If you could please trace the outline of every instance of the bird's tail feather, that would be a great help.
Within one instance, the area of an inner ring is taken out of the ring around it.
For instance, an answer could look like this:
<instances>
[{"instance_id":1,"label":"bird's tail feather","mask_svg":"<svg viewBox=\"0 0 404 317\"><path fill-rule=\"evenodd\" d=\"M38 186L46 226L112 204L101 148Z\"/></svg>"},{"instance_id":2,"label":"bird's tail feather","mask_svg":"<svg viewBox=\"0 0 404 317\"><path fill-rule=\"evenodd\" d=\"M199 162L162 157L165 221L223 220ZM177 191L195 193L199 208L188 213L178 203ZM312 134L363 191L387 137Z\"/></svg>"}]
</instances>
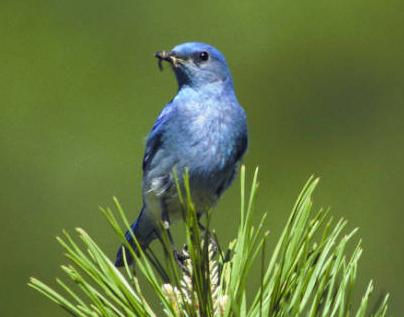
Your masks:
<instances>
[{"instance_id":1,"label":"bird's tail feather","mask_svg":"<svg viewBox=\"0 0 404 317\"><path fill-rule=\"evenodd\" d=\"M155 224L154 220L150 217L143 207L139 216L136 221L132 224L131 229L132 233L128 231L126 232L125 237L128 242L135 252L135 254L139 252L136 244L132 237L132 234L136 237L138 243L142 250L145 250L153 240L157 238ZM124 254L128 265L133 264L133 258L130 252L127 247L121 246L117 253L115 264L116 267L120 267L124 266Z\"/></svg>"}]
</instances>

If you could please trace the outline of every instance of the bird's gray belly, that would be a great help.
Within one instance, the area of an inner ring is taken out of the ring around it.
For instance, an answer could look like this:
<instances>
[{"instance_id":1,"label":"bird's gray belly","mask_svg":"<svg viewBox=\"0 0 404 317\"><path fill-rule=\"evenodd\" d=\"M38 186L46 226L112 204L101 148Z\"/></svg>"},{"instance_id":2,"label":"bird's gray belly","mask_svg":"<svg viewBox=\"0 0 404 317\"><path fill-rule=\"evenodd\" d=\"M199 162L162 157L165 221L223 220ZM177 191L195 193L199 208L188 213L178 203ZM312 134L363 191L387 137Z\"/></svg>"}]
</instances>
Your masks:
<instances>
[{"instance_id":1,"label":"bird's gray belly","mask_svg":"<svg viewBox=\"0 0 404 317\"><path fill-rule=\"evenodd\" d=\"M198 214L202 214L209 210L216 202L223 192L230 184L233 178L235 171L235 166L218 169L210 169L196 167L192 168L180 163L175 166L175 173L170 173L164 177L156 178L151 181L151 188L145 194L145 199L149 209L151 209L156 218L160 218L167 214L170 219L180 218L184 209L180 201L175 178L177 178L182 197L186 198L186 190L184 184L184 177L187 172L189 179L189 185L192 201Z\"/></svg>"},{"instance_id":2,"label":"bird's gray belly","mask_svg":"<svg viewBox=\"0 0 404 317\"><path fill-rule=\"evenodd\" d=\"M230 169L217 171L202 171L189 169L189 185L192 202L198 214L202 214L204 213L214 206L220 196L230 183L234 173L234 168ZM165 207L170 215L177 216L181 216L182 207L178 198L177 186L173 186L168 195L165 195L164 202ZM186 197L184 182L180 181L181 193L183 197Z\"/></svg>"}]
</instances>

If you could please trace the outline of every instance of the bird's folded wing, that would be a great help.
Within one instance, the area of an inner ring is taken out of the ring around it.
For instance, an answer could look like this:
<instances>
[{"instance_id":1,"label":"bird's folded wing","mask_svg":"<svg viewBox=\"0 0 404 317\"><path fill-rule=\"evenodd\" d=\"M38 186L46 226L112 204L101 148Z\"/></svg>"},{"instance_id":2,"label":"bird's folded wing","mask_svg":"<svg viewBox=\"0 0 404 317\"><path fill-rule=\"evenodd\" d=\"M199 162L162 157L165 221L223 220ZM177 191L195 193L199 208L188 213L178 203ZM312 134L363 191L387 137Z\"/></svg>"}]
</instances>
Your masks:
<instances>
[{"instance_id":1,"label":"bird's folded wing","mask_svg":"<svg viewBox=\"0 0 404 317\"><path fill-rule=\"evenodd\" d=\"M169 102L163 109L159 116L155 122L147 139L145 151L143 159L143 171L145 176L150 170L152 161L153 161L158 151L162 148L163 142L163 135L166 127L166 123L169 119L169 118L173 111L173 105Z\"/></svg>"}]
</instances>

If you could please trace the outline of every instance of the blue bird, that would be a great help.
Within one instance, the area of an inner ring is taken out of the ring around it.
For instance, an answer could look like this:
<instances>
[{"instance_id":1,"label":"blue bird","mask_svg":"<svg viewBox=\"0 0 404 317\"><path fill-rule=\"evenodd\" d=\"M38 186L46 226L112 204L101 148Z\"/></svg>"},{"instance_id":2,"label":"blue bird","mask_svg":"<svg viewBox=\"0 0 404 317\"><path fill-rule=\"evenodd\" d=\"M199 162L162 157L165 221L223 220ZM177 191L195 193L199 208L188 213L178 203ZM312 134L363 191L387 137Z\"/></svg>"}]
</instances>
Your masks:
<instances>
[{"instance_id":1,"label":"blue bird","mask_svg":"<svg viewBox=\"0 0 404 317\"><path fill-rule=\"evenodd\" d=\"M247 129L246 116L235 95L233 81L226 60L220 51L208 44L196 42L188 42L175 47L170 51L161 51L156 53L160 67L163 60L171 64L179 86L176 96L165 106L155 122L147 139L143 163L143 180L142 184L143 204L140 214L131 229L142 249L146 249L153 240L159 237L161 220L169 222L182 216L173 173L174 168L179 180L183 180L183 173L188 170L190 187L193 201L199 216L210 209L232 182L247 146ZM119 267L123 265L123 251L129 264L133 261L127 249L119 248L115 265ZM130 231L125 235L129 243L136 249Z\"/></svg>"}]
</instances>

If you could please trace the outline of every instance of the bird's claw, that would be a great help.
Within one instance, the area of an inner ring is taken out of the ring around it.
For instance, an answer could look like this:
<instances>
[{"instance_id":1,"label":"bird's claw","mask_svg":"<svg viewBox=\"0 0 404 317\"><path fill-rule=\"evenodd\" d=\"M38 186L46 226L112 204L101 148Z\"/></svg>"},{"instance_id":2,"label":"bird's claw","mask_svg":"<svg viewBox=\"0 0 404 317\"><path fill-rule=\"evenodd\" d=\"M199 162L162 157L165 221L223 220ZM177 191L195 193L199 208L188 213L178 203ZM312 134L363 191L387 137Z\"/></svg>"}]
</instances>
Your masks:
<instances>
[{"instance_id":1,"label":"bird's claw","mask_svg":"<svg viewBox=\"0 0 404 317\"><path fill-rule=\"evenodd\" d=\"M173 251L173 254L176 261L182 270L187 271L188 271L188 267L187 267L186 263L190 258L190 257L187 251L187 246L185 245L180 251L176 250Z\"/></svg>"}]
</instances>

